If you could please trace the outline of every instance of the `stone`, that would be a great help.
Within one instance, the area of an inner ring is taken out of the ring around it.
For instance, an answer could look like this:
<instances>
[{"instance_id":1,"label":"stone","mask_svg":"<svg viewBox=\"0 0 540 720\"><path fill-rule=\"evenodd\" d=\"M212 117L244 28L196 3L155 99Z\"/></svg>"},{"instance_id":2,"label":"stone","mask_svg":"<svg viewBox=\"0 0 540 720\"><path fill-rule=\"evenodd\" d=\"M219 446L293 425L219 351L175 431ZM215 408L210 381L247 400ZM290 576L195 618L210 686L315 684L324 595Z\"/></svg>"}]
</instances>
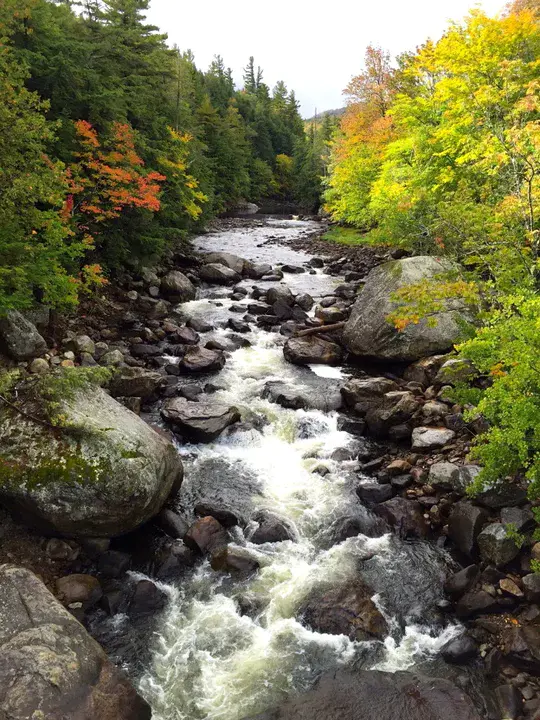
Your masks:
<instances>
[{"instance_id":1,"label":"stone","mask_svg":"<svg viewBox=\"0 0 540 720\"><path fill-rule=\"evenodd\" d=\"M129 614L137 616L153 615L164 607L166 603L167 597L164 591L151 581L146 579L142 579L137 582L130 600L129 607Z\"/></svg>"},{"instance_id":2,"label":"stone","mask_svg":"<svg viewBox=\"0 0 540 720\"><path fill-rule=\"evenodd\" d=\"M360 437L364 435L365 427L366 425L364 420L359 418L353 418L345 416L339 416L337 424L338 430Z\"/></svg>"},{"instance_id":3,"label":"stone","mask_svg":"<svg viewBox=\"0 0 540 720\"><path fill-rule=\"evenodd\" d=\"M187 345L196 345L200 340L200 336L196 331L189 327L182 327L176 329L169 337L170 342L182 344Z\"/></svg>"},{"instance_id":4,"label":"stone","mask_svg":"<svg viewBox=\"0 0 540 720\"><path fill-rule=\"evenodd\" d=\"M444 589L447 594L457 597L459 597L472 588L478 579L480 574L480 570L478 566L474 564L464 568L448 577L444 585Z\"/></svg>"},{"instance_id":5,"label":"stone","mask_svg":"<svg viewBox=\"0 0 540 720\"><path fill-rule=\"evenodd\" d=\"M45 374L49 372L50 368L49 364L46 359L40 358L36 358L29 364L29 371L34 374Z\"/></svg>"},{"instance_id":6,"label":"stone","mask_svg":"<svg viewBox=\"0 0 540 720\"><path fill-rule=\"evenodd\" d=\"M514 483L505 481L483 490L475 495L475 501L479 504L490 509L495 510L507 507L514 507L524 504L527 500L527 493L526 489Z\"/></svg>"},{"instance_id":7,"label":"stone","mask_svg":"<svg viewBox=\"0 0 540 720\"><path fill-rule=\"evenodd\" d=\"M333 365L337 364L341 361L343 353L342 348L337 344L313 335L305 337L291 337L286 342L283 351L285 359L290 363L299 365L316 364L326 364Z\"/></svg>"},{"instance_id":8,"label":"stone","mask_svg":"<svg viewBox=\"0 0 540 720\"><path fill-rule=\"evenodd\" d=\"M258 526L249 537L249 541L255 544L260 544L282 542L290 540L295 540L297 535L293 526L288 520L277 515L269 511L259 511L253 518L258 524Z\"/></svg>"},{"instance_id":9,"label":"stone","mask_svg":"<svg viewBox=\"0 0 540 720\"><path fill-rule=\"evenodd\" d=\"M56 593L66 606L76 603L81 603L85 610L96 604L102 596L102 591L100 583L98 579L91 575L83 574L73 574L59 578L56 582Z\"/></svg>"},{"instance_id":10,"label":"stone","mask_svg":"<svg viewBox=\"0 0 540 720\"><path fill-rule=\"evenodd\" d=\"M296 295L295 302L303 311L309 312L312 308L314 304L314 299L307 293Z\"/></svg>"},{"instance_id":11,"label":"stone","mask_svg":"<svg viewBox=\"0 0 540 720\"><path fill-rule=\"evenodd\" d=\"M80 335L72 339L65 345L65 349L74 351L76 354L87 353L94 356L96 349L94 341L87 335Z\"/></svg>"},{"instance_id":12,"label":"stone","mask_svg":"<svg viewBox=\"0 0 540 720\"><path fill-rule=\"evenodd\" d=\"M113 579L118 578L125 574L129 570L131 563L131 558L129 554L116 550L108 550L100 555L98 562L98 569L101 575L107 578Z\"/></svg>"},{"instance_id":13,"label":"stone","mask_svg":"<svg viewBox=\"0 0 540 720\"><path fill-rule=\"evenodd\" d=\"M259 569L259 561L245 548L226 546L212 552L211 559L211 566L213 570L226 572L237 575L251 575Z\"/></svg>"},{"instance_id":14,"label":"stone","mask_svg":"<svg viewBox=\"0 0 540 720\"><path fill-rule=\"evenodd\" d=\"M234 331L238 333L246 333L250 332L250 328L249 324L237 318L229 318L227 322L228 327Z\"/></svg>"},{"instance_id":15,"label":"stone","mask_svg":"<svg viewBox=\"0 0 540 720\"><path fill-rule=\"evenodd\" d=\"M192 346L186 352L181 361L181 365L183 369L189 372L214 372L222 369L225 364L225 355L221 352L197 346Z\"/></svg>"},{"instance_id":16,"label":"stone","mask_svg":"<svg viewBox=\"0 0 540 720\"><path fill-rule=\"evenodd\" d=\"M447 642L440 650L441 655L445 661L454 664L462 664L474 658L478 653L478 647L474 640L467 634L464 634Z\"/></svg>"},{"instance_id":17,"label":"stone","mask_svg":"<svg viewBox=\"0 0 540 720\"><path fill-rule=\"evenodd\" d=\"M244 274L245 268L248 263L245 259L233 254L225 252L211 252L203 255L203 264L216 264L225 266L232 270L238 275Z\"/></svg>"},{"instance_id":18,"label":"stone","mask_svg":"<svg viewBox=\"0 0 540 720\"><path fill-rule=\"evenodd\" d=\"M361 501L369 505L383 502L390 499L393 495L392 486L388 484L368 483L364 483L357 488L356 492Z\"/></svg>"},{"instance_id":19,"label":"stone","mask_svg":"<svg viewBox=\"0 0 540 720\"><path fill-rule=\"evenodd\" d=\"M190 317L186 322L187 326L199 333L204 333L212 331L214 329L213 325L202 317Z\"/></svg>"},{"instance_id":20,"label":"stone","mask_svg":"<svg viewBox=\"0 0 540 720\"><path fill-rule=\"evenodd\" d=\"M447 355L433 355L428 357L422 358L408 366L405 371L403 376L406 381L418 382L425 387L432 385L434 379L439 369L446 359Z\"/></svg>"},{"instance_id":21,"label":"stone","mask_svg":"<svg viewBox=\"0 0 540 720\"><path fill-rule=\"evenodd\" d=\"M500 523L491 523L485 527L478 535L477 540L481 556L486 561L493 564L497 567L503 567L513 560L518 554L520 549L515 542L504 525Z\"/></svg>"},{"instance_id":22,"label":"stone","mask_svg":"<svg viewBox=\"0 0 540 720\"><path fill-rule=\"evenodd\" d=\"M46 351L47 347L45 340L39 333L35 325L23 316L20 312L13 310L8 310L4 317L0 317L0 352L4 352L17 361L27 360L38 357Z\"/></svg>"},{"instance_id":23,"label":"stone","mask_svg":"<svg viewBox=\"0 0 540 720\"><path fill-rule=\"evenodd\" d=\"M523 587L525 596L528 602L535 603L540 603L540 573L532 573L524 576L522 579Z\"/></svg>"},{"instance_id":24,"label":"stone","mask_svg":"<svg viewBox=\"0 0 540 720\"><path fill-rule=\"evenodd\" d=\"M342 387L341 391L347 406L354 409L357 413L365 415L369 409L381 403L383 396L387 393L397 390L399 386L393 381L383 377L354 379L350 380Z\"/></svg>"},{"instance_id":25,"label":"stone","mask_svg":"<svg viewBox=\"0 0 540 720\"><path fill-rule=\"evenodd\" d=\"M72 541L68 541L58 538L52 538L47 541L45 550L48 558L54 561L72 562L78 557L80 548Z\"/></svg>"},{"instance_id":26,"label":"stone","mask_svg":"<svg viewBox=\"0 0 540 720\"><path fill-rule=\"evenodd\" d=\"M385 470L391 476L397 476L405 474L411 472L412 466L407 460L401 459L397 459L388 464Z\"/></svg>"},{"instance_id":27,"label":"stone","mask_svg":"<svg viewBox=\"0 0 540 720\"><path fill-rule=\"evenodd\" d=\"M517 688L510 684L505 684L495 688L494 692L494 696L501 714L500 717L506 720L516 720L522 715L523 701L522 695Z\"/></svg>"},{"instance_id":28,"label":"stone","mask_svg":"<svg viewBox=\"0 0 540 720\"><path fill-rule=\"evenodd\" d=\"M109 367L115 367L119 366L124 363L124 356L122 352L118 349L114 349L107 352L100 357L99 362L101 365Z\"/></svg>"},{"instance_id":29,"label":"stone","mask_svg":"<svg viewBox=\"0 0 540 720\"><path fill-rule=\"evenodd\" d=\"M426 451L441 448L450 443L455 437L455 432L447 428L417 427L412 432L412 449Z\"/></svg>"},{"instance_id":30,"label":"stone","mask_svg":"<svg viewBox=\"0 0 540 720\"><path fill-rule=\"evenodd\" d=\"M73 392L73 397L62 399L60 409L71 429L71 433L55 433L6 407L0 408L0 445L2 458L10 464L10 474L0 482L0 500L35 530L70 537L110 537L130 532L153 517L161 508L171 493L180 486L183 473L181 461L173 444L98 387L86 388Z\"/></svg>"},{"instance_id":31,"label":"stone","mask_svg":"<svg viewBox=\"0 0 540 720\"><path fill-rule=\"evenodd\" d=\"M163 508L156 517L155 520L159 527L170 537L176 539L182 539L188 531L189 526L182 516L169 508Z\"/></svg>"},{"instance_id":32,"label":"stone","mask_svg":"<svg viewBox=\"0 0 540 720\"><path fill-rule=\"evenodd\" d=\"M227 528L233 527L240 524L240 520L237 514L223 505L219 501L215 501L211 499L208 499L202 502L198 502L194 508L195 515L203 517L208 516L212 516L222 525Z\"/></svg>"},{"instance_id":33,"label":"stone","mask_svg":"<svg viewBox=\"0 0 540 720\"><path fill-rule=\"evenodd\" d=\"M510 525L519 533L527 533L535 529L536 524L532 510L516 507L507 507L502 509L500 515L502 523L507 526Z\"/></svg>"},{"instance_id":34,"label":"stone","mask_svg":"<svg viewBox=\"0 0 540 720\"><path fill-rule=\"evenodd\" d=\"M418 673L404 672L387 673L373 670L355 670L335 669L322 674L311 689L294 695L280 707L242 720L442 720L481 720L472 701L464 692L449 680L424 676Z\"/></svg>"},{"instance_id":35,"label":"stone","mask_svg":"<svg viewBox=\"0 0 540 720\"><path fill-rule=\"evenodd\" d=\"M227 545L228 541L228 535L226 530L212 515L197 519L189 529L184 538L185 544L191 549L196 552L204 555L215 551Z\"/></svg>"},{"instance_id":36,"label":"stone","mask_svg":"<svg viewBox=\"0 0 540 720\"><path fill-rule=\"evenodd\" d=\"M508 595L516 598L520 598L524 596L523 592L517 585L514 581L509 578L504 578L499 581L499 586L502 591Z\"/></svg>"},{"instance_id":37,"label":"stone","mask_svg":"<svg viewBox=\"0 0 540 720\"><path fill-rule=\"evenodd\" d=\"M462 596L456 605L456 613L459 618L467 618L483 614L488 614L499 610L497 599L490 594L483 590L469 592Z\"/></svg>"},{"instance_id":38,"label":"stone","mask_svg":"<svg viewBox=\"0 0 540 720\"><path fill-rule=\"evenodd\" d=\"M137 397L145 399L153 395L163 383L163 376L158 372L136 367L123 367L118 369L109 383L108 388L111 394L116 397L120 396L125 397Z\"/></svg>"},{"instance_id":39,"label":"stone","mask_svg":"<svg viewBox=\"0 0 540 720\"><path fill-rule=\"evenodd\" d=\"M184 274L179 271L171 271L162 278L160 288L163 295L172 302L182 303L194 300L196 296L196 291L195 287L189 279Z\"/></svg>"},{"instance_id":40,"label":"stone","mask_svg":"<svg viewBox=\"0 0 540 720\"><path fill-rule=\"evenodd\" d=\"M52 595L37 577L25 569L2 565L0 570L0 641L2 645L0 672L0 715L18 720L34 719L53 720L64 718L75 720L151 720L151 708L136 692L122 672L110 662L103 651L82 626Z\"/></svg>"},{"instance_id":41,"label":"stone","mask_svg":"<svg viewBox=\"0 0 540 720\"><path fill-rule=\"evenodd\" d=\"M398 497L393 498L375 506L374 511L393 527L395 527L402 537L423 537L427 536L428 530L427 524L423 516L423 512L419 503L410 499Z\"/></svg>"},{"instance_id":42,"label":"stone","mask_svg":"<svg viewBox=\"0 0 540 720\"><path fill-rule=\"evenodd\" d=\"M467 501L462 501L453 505L449 518L448 527L449 536L460 551L471 558L475 550L477 538L483 526L487 520L487 514L483 509L478 507Z\"/></svg>"},{"instance_id":43,"label":"stone","mask_svg":"<svg viewBox=\"0 0 540 720\"><path fill-rule=\"evenodd\" d=\"M454 385L459 382L464 382L474 377L478 374L475 368L469 360L462 358L451 358L443 363L433 381L437 385Z\"/></svg>"},{"instance_id":44,"label":"stone","mask_svg":"<svg viewBox=\"0 0 540 720\"><path fill-rule=\"evenodd\" d=\"M227 285L236 283L241 279L240 275L229 267L225 265L217 263L210 263L201 266L199 273L200 278L208 282Z\"/></svg>"},{"instance_id":45,"label":"stone","mask_svg":"<svg viewBox=\"0 0 540 720\"><path fill-rule=\"evenodd\" d=\"M267 263L249 263L245 271L245 273L249 278L254 279L260 279L272 273L272 266Z\"/></svg>"},{"instance_id":46,"label":"stone","mask_svg":"<svg viewBox=\"0 0 540 720\"><path fill-rule=\"evenodd\" d=\"M370 537L379 537L388 532L388 527L384 521L369 510L360 505L354 515L349 515L338 518L334 521L329 529L328 534L331 544L336 544L342 542L350 537L355 537L361 534Z\"/></svg>"},{"instance_id":47,"label":"stone","mask_svg":"<svg viewBox=\"0 0 540 720\"><path fill-rule=\"evenodd\" d=\"M278 319L283 321L292 319L294 317L293 312L293 308L283 300L279 299L272 305L272 312Z\"/></svg>"},{"instance_id":48,"label":"stone","mask_svg":"<svg viewBox=\"0 0 540 720\"><path fill-rule=\"evenodd\" d=\"M400 332L386 319L397 307L392 297L400 288L433 278L453 268L452 264L432 256L417 256L384 263L370 271L362 292L354 304L351 315L343 331L343 340L348 350L354 355L385 360L412 362L421 358L451 349L464 335L463 324L473 321L464 304L458 300L449 300L444 311L435 314L436 325L432 326L432 317L421 319L419 323L412 323Z\"/></svg>"},{"instance_id":49,"label":"stone","mask_svg":"<svg viewBox=\"0 0 540 720\"><path fill-rule=\"evenodd\" d=\"M365 417L367 426L371 434L376 437L386 437L393 426L398 426L403 424L410 420L418 408L418 403L416 398L411 392L405 391L392 391L383 395L378 404L368 410Z\"/></svg>"},{"instance_id":50,"label":"stone","mask_svg":"<svg viewBox=\"0 0 540 720\"><path fill-rule=\"evenodd\" d=\"M271 305L272 305L279 300L292 307L295 301L294 296L289 287L283 284L279 284L271 287L266 292L266 302Z\"/></svg>"},{"instance_id":51,"label":"stone","mask_svg":"<svg viewBox=\"0 0 540 720\"><path fill-rule=\"evenodd\" d=\"M325 308L318 306L315 311L315 316L321 320L326 324L332 324L343 321L347 318L347 313L345 309L336 305L332 305L332 306Z\"/></svg>"},{"instance_id":52,"label":"stone","mask_svg":"<svg viewBox=\"0 0 540 720\"><path fill-rule=\"evenodd\" d=\"M216 439L224 429L240 420L240 413L236 407L208 401L190 402L183 398L173 398L165 403L161 411L162 417L168 422L172 424L185 436L198 442L210 442Z\"/></svg>"},{"instance_id":53,"label":"stone","mask_svg":"<svg viewBox=\"0 0 540 720\"><path fill-rule=\"evenodd\" d=\"M460 494L464 493L470 481L469 473L465 469L466 466L459 466L453 463L447 462L434 463L430 468L427 483L433 487L444 490L452 490Z\"/></svg>"},{"instance_id":54,"label":"stone","mask_svg":"<svg viewBox=\"0 0 540 720\"><path fill-rule=\"evenodd\" d=\"M384 638L388 632L387 623L372 599L374 592L362 579L358 578L338 587L326 588L314 592L303 605L300 609L299 614L303 622L313 630L317 632L338 635L345 635L352 640L359 641Z\"/></svg>"},{"instance_id":55,"label":"stone","mask_svg":"<svg viewBox=\"0 0 540 720\"><path fill-rule=\"evenodd\" d=\"M340 381L317 376L308 369L304 370L299 368L300 377L294 383L278 380L271 380L266 383L261 396L285 408L310 410L314 409L329 412L341 409L342 399L340 392Z\"/></svg>"}]
</instances>

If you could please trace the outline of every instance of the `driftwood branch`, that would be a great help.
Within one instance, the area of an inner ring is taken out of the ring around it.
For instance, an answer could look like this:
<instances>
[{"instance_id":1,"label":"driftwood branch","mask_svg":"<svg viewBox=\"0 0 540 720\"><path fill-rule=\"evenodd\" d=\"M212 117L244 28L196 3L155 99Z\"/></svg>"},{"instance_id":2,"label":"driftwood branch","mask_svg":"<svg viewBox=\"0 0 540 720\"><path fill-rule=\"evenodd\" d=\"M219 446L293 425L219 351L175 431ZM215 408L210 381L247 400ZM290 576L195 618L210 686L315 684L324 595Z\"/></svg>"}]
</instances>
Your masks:
<instances>
[{"instance_id":1,"label":"driftwood branch","mask_svg":"<svg viewBox=\"0 0 540 720\"><path fill-rule=\"evenodd\" d=\"M340 330L344 327L346 323L345 321L335 323L326 325L322 325L314 327L299 331L296 334L297 337L303 337L318 334L323 334Z\"/></svg>"}]
</instances>

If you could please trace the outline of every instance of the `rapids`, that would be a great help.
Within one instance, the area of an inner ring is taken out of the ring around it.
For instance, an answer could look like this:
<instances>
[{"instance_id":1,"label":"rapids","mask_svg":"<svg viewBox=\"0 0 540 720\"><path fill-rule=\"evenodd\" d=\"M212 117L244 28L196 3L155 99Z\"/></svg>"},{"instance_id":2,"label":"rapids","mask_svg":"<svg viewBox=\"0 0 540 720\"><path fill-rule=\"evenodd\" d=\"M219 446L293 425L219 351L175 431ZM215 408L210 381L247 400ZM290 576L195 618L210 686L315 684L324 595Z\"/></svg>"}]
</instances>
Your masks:
<instances>
[{"instance_id":1,"label":"rapids","mask_svg":"<svg viewBox=\"0 0 540 720\"><path fill-rule=\"evenodd\" d=\"M213 571L205 560L176 585L164 585L169 601L159 620L151 646L151 661L139 681L140 690L152 706L155 720L239 720L283 701L291 692L309 687L316 675L326 669L351 666L393 671L406 669L437 654L439 647L462 631L443 617L436 606L442 598L442 585L450 560L443 551L425 542L406 542L391 534L373 538L360 535L332 545L328 530L337 519L367 510L360 507L355 488L362 479L355 470L355 460L340 459L348 453L334 454L337 449L350 449L353 458L364 441L338 430L337 413L285 409L263 397L266 382L274 379L292 385L304 382L305 372L283 361L282 336L255 328L248 336L252 346L235 351L212 382L218 389L214 397L241 409L245 423L210 445L177 446L185 464L186 478L178 501L180 510L187 515L209 481L230 483L246 515L263 508L285 516L294 526L297 540L263 545L249 544L239 527L233 529L235 543L249 548L260 562L260 571L248 579L235 580ZM314 632L303 626L296 615L303 601L314 588L343 582L360 573L374 590L374 600L388 622L389 636L382 642L352 642L348 637ZM305 264L310 256L271 242L277 236L285 239L310 234L315 224L301 221L247 221L242 228L208 234L196 239L194 244L203 251L225 250L257 261ZM227 317L230 301L219 288L202 288L198 299L181 307L185 316L201 315L212 322ZM296 292L310 292L315 298L331 291L340 280L319 272L285 275L285 282ZM346 377L351 370L314 366L310 369L324 384ZM208 337L224 332L216 329ZM323 465L327 474L316 471Z\"/></svg>"}]
</instances>

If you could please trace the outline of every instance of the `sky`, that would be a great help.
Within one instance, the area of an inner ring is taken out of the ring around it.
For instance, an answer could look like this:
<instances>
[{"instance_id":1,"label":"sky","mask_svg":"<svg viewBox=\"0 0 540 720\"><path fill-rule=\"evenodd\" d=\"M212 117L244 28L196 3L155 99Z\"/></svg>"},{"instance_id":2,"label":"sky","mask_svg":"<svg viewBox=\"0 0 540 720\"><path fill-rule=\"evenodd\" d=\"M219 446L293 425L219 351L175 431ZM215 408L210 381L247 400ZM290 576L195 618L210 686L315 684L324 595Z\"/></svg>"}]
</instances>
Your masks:
<instances>
[{"instance_id":1,"label":"sky","mask_svg":"<svg viewBox=\"0 0 540 720\"><path fill-rule=\"evenodd\" d=\"M251 54L262 68L265 82L272 88L278 80L284 80L288 87L295 90L304 117L310 117L315 113L345 105L342 92L351 77L362 70L365 47L369 44L378 45L390 51L393 56L407 50L413 50L428 38L439 39L450 19L461 20L474 5L474 0L324 0L273 0L262 3L248 0L152 0L147 20L169 35L169 43L194 53L198 67L205 70L215 54L222 55L227 66L231 68L236 84L242 86L242 70ZM475 4L493 16L502 10L506 0L483 0Z\"/></svg>"}]
</instances>

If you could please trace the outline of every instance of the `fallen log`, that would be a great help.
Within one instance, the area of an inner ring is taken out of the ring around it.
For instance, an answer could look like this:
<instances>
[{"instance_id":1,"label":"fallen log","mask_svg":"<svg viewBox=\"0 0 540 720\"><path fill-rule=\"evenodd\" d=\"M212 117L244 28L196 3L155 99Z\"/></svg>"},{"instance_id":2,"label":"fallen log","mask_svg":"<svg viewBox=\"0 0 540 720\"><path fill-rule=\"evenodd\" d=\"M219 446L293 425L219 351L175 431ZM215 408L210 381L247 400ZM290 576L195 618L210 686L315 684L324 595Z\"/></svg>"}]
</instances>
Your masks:
<instances>
[{"instance_id":1,"label":"fallen log","mask_svg":"<svg viewBox=\"0 0 540 720\"><path fill-rule=\"evenodd\" d=\"M322 325L314 327L299 331L294 335L297 337L303 337L316 334L321 334L329 332L334 332L341 329L345 326L346 322L345 321L341 321L336 323L326 325Z\"/></svg>"}]
</instances>

